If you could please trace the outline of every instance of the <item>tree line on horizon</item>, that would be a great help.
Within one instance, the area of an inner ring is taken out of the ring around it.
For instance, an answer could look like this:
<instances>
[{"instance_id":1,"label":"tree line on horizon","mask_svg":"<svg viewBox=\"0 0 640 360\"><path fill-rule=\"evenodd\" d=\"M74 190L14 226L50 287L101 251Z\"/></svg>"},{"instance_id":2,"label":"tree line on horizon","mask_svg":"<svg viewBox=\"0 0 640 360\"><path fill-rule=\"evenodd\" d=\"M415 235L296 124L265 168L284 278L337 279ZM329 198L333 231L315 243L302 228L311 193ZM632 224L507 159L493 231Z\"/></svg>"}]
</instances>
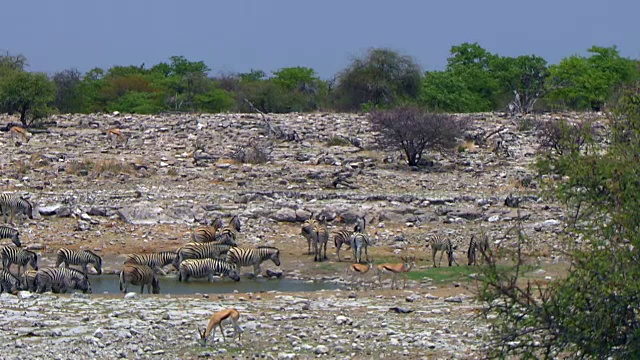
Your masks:
<instances>
[{"instance_id":1,"label":"tree line on horizon","mask_svg":"<svg viewBox=\"0 0 640 360\"><path fill-rule=\"evenodd\" d=\"M51 75L27 71L28 61L24 56L7 53L0 56L0 112L19 114L23 124L30 125L52 113L86 113L119 111L125 113L150 114L169 111L180 112L248 112L250 102L259 110L268 113L327 111L341 111L350 112L392 108L398 106L416 106L431 112L460 113L508 110L519 113L528 113L535 110L600 110L619 93L619 89L640 78L640 61L621 56L616 46L588 48L588 56L570 55L553 66L537 55L509 57L491 53L476 43L462 43L451 48L446 67L443 71L422 71L413 58L385 48L373 48L361 57L355 58L331 80L321 80L312 68L302 66L281 68L269 74L262 70L252 70L246 73L227 73L210 76L211 69L202 61L192 61L182 56L171 56L168 60L149 67L133 65L117 65L108 69L94 68L83 74L75 69L66 69Z\"/></svg>"}]
</instances>

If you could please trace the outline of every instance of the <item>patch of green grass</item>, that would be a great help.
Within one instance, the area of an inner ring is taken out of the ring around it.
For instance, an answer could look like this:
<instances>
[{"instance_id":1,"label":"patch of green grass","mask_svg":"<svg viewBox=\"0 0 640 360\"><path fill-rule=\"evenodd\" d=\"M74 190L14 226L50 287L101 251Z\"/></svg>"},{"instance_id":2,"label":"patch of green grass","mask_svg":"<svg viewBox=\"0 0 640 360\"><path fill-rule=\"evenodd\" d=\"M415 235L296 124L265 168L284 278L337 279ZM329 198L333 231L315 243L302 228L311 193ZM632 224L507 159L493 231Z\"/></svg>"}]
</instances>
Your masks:
<instances>
[{"instance_id":1,"label":"patch of green grass","mask_svg":"<svg viewBox=\"0 0 640 360\"><path fill-rule=\"evenodd\" d=\"M419 281L425 278L429 278L438 283L459 282L470 281L474 280L468 276L474 274L482 274L482 266L470 266L462 265L460 266L455 266L449 267L447 266L422 270L413 270L408 273L408 278L411 280L415 280ZM538 267L532 266L525 266L521 273L531 273L531 272L538 269ZM512 266L504 265L498 265L498 270L503 271L508 270Z\"/></svg>"},{"instance_id":2,"label":"patch of green grass","mask_svg":"<svg viewBox=\"0 0 640 360\"><path fill-rule=\"evenodd\" d=\"M335 136L328 139L327 138L326 145L329 146L351 146L351 142L347 139L343 137L339 136Z\"/></svg>"}]
</instances>

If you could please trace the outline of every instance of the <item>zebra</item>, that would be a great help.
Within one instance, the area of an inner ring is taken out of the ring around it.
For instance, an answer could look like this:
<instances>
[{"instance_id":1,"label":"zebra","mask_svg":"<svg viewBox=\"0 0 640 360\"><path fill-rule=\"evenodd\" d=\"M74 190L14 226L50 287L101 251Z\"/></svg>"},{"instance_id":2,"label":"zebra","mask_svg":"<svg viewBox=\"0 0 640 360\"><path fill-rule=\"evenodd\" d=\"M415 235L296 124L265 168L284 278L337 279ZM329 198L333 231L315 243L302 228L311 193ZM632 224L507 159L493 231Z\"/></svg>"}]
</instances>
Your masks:
<instances>
[{"instance_id":1,"label":"zebra","mask_svg":"<svg viewBox=\"0 0 640 360\"><path fill-rule=\"evenodd\" d=\"M59 265L64 263L64 266L68 268L70 264L71 265L80 265L85 275L88 275L87 265L92 264L96 271L98 275L102 274L102 258L98 255L91 251L87 250L83 250L77 251L65 248L60 248L57 252L57 256L55 268L61 266Z\"/></svg>"},{"instance_id":2,"label":"zebra","mask_svg":"<svg viewBox=\"0 0 640 360\"><path fill-rule=\"evenodd\" d=\"M213 280L213 276L219 274L230 278L235 281L239 281L240 279L239 273L235 270L234 266L225 260L217 259L210 259L187 259L180 264L180 269L178 279L180 281L187 281L191 277L200 278L207 277L209 282Z\"/></svg>"},{"instance_id":3,"label":"zebra","mask_svg":"<svg viewBox=\"0 0 640 360\"><path fill-rule=\"evenodd\" d=\"M0 194L0 211L3 215L4 223L7 223L9 219L12 224L15 215L26 215L29 219L33 219L33 207L31 203L27 200L16 194L8 193Z\"/></svg>"},{"instance_id":4,"label":"zebra","mask_svg":"<svg viewBox=\"0 0 640 360\"><path fill-rule=\"evenodd\" d=\"M329 237L329 232L327 228L326 218L323 214L318 217L318 222L314 225L311 238L314 243L315 248L314 257L314 261L320 262L327 259L327 245ZM322 256L322 249L324 246L324 256Z\"/></svg>"},{"instance_id":5,"label":"zebra","mask_svg":"<svg viewBox=\"0 0 640 360\"><path fill-rule=\"evenodd\" d=\"M440 259L438 265L441 263L442 257L446 251L448 258L448 263L451 267L453 262L456 262L454 256L454 251L458 246L453 245L450 239L440 235L434 235L429 238L427 246L431 246L432 250L432 256L433 266L437 267L435 260L436 255L437 251L441 251Z\"/></svg>"},{"instance_id":6,"label":"zebra","mask_svg":"<svg viewBox=\"0 0 640 360\"><path fill-rule=\"evenodd\" d=\"M0 226L0 238L4 239L7 238L12 240L13 244L17 247L21 247L21 243L19 237L19 231L15 229L5 226Z\"/></svg>"},{"instance_id":7,"label":"zebra","mask_svg":"<svg viewBox=\"0 0 640 360\"><path fill-rule=\"evenodd\" d=\"M23 288L22 283L18 278L7 270L2 269L0 272L0 293L5 292L14 293Z\"/></svg>"},{"instance_id":8,"label":"zebra","mask_svg":"<svg viewBox=\"0 0 640 360\"><path fill-rule=\"evenodd\" d=\"M362 232L354 232L351 236L350 241L352 245L353 255L353 263L362 263L362 250L364 249L366 261L370 262L368 254L368 247L371 241L369 237L366 233Z\"/></svg>"},{"instance_id":9,"label":"zebra","mask_svg":"<svg viewBox=\"0 0 640 360\"><path fill-rule=\"evenodd\" d=\"M479 250L483 258L488 256L487 252L489 248L489 239L487 235L484 234L477 237L473 234L470 240L469 247L467 252L468 260L468 265L476 265L476 250Z\"/></svg>"},{"instance_id":10,"label":"zebra","mask_svg":"<svg viewBox=\"0 0 640 360\"><path fill-rule=\"evenodd\" d=\"M164 266L172 264L175 257L175 252L171 252L165 251L166 252L161 252L142 254L128 254L125 259L124 264L131 264L146 265L155 270L153 271L160 272L162 275L166 275L166 272L162 269Z\"/></svg>"},{"instance_id":11,"label":"zebra","mask_svg":"<svg viewBox=\"0 0 640 360\"><path fill-rule=\"evenodd\" d=\"M210 243L188 243L184 245L176 251L172 265L179 271L179 266L181 262L187 259L197 259L210 258L214 259L219 258L224 258L229 249L233 246L224 244L220 244L216 242Z\"/></svg>"},{"instance_id":12,"label":"zebra","mask_svg":"<svg viewBox=\"0 0 640 360\"><path fill-rule=\"evenodd\" d=\"M308 250L307 254L309 255L312 254L311 247L312 242L313 238L313 231L315 227L318 223L318 220L313 219L314 214L312 212L309 218L310 219L305 220L301 228L301 235L307 240L308 246Z\"/></svg>"},{"instance_id":13,"label":"zebra","mask_svg":"<svg viewBox=\"0 0 640 360\"><path fill-rule=\"evenodd\" d=\"M231 248L227 254L227 262L234 267L237 273L240 274L240 268L244 266L253 266L254 270L253 275L255 276L260 273L260 266L262 262L271 259L276 266L280 266L280 261L279 256L280 252L278 248L269 246L259 246L255 248L247 248L237 247Z\"/></svg>"},{"instance_id":14,"label":"zebra","mask_svg":"<svg viewBox=\"0 0 640 360\"><path fill-rule=\"evenodd\" d=\"M38 270L37 261L37 255L35 252L31 251L21 248L10 246L4 246L0 251L2 259L3 267L5 270L9 271L12 264L18 264L18 274L21 273L20 270L25 270L28 263L33 269Z\"/></svg>"},{"instance_id":15,"label":"zebra","mask_svg":"<svg viewBox=\"0 0 640 360\"><path fill-rule=\"evenodd\" d=\"M22 287L22 288L29 291L34 292L35 292L37 288L36 285L36 278L38 270L30 269L23 272L21 279Z\"/></svg>"},{"instance_id":16,"label":"zebra","mask_svg":"<svg viewBox=\"0 0 640 360\"><path fill-rule=\"evenodd\" d=\"M222 219L218 216L209 226L205 226L199 227L195 229L192 235L192 242L203 243L215 241L218 229L222 226Z\"/></svg>"},{"instance_id":17,"label":"zebra","mask_svg":"<svg viewBox=\"0 0 640 360\"><path fill-rule=\"evenodd\" d=\"M63 268L45 268L38 270L35 280L36 288L36 292L41 293L50 290L55 293L65 293L70 290L80 290L84 293L91 293L92 291L88 277L81 271L71 268L61 267Z\"/></svg>"},{"instance_id":18,"label":"zebra","mask_svg":"<svg viewBox=\"0 0 640 360\"><path fill-rule=\"evenodd\" d=\"M236 241L237 235L241 230L241 224L238 215L234 215L230 221L229 226L225 227L221 230L220 234L215 237L215 242L219 243L233 246L237 246Z\"/></svg>"},{"instance_id":19,"label":"zebra","mask_svg":"<svg viewBox=\"0 0 640 360\"><path fill-rule=\"evenodd\" d=\"M122 269L119 275L119 287L121 292L126 293L129 284L134 285L140 285L141 287L140 294L144 293L144 288L147 284L148 293L159 294L160 290L159 280L153 269L147 265L129 264L125 264Z\"/></svg>"},{"instance_id":20,"label":"zebra","mask_svg":"<svg viewBox=\"0 0 640 360\"><path fill-rule=\"evenodd\" d=\"M340 250L343 244L347 246L347 249L350 249L352 247L351 240L351 235L356 232L364 233L366 224L366 221L363 216L362 218L358 217L356 220L356 224L353 231L345 230L340 230L334 233L334 244L336 248L336 252L339 262L341 262L340 254Z\"/></svg>"}]
</instances>

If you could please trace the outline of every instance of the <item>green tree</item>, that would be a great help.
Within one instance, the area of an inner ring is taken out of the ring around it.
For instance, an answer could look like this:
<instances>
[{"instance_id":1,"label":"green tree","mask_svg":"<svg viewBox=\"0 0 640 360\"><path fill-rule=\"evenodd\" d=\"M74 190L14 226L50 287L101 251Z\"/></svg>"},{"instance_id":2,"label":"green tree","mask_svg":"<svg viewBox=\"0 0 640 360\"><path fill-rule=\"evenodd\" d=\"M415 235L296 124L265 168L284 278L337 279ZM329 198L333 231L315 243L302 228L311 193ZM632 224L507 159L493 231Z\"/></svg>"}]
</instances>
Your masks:
<instances>
[{"instance_id":1,"label":"green tree","mask_svg":"<svg viewBox=\"0 0 640 360\"><path fill-rule=\"evenodd\" d=\"M538 164L539 175L553 175L557 180L549 188L549 194L566 205L568 217L567 239L566 244L572 265L567 276L546 284L525 283L521 278L524 269L522 256L517 256L514 268L498 268L492 255L487 256L489 264L480 280L483 285L479 294L486 305L486 314L494 315L492 340L488 347L493 357L545 358L568 357L601 359L605 358L630 359L640 358L640 285L636 280L640 274L640 185L637 180L640 169L640 84L624 90L613 110L609 123L611 127L606 139L596 139L588 126L576 127L565 124L546 134L554 134L554 146L548 147ZM608 143L606 151L602 151L602 140ZM583 240L577 245L574 236L580 236ZM519 231L521 241L525 240L523 232Z\"/></svg>"},{"instance_id":2,"label":"green tree","mask_svg":"<svg viewBox=\"0 0 640 360\"><path fill-rule=\"evenodd\" d=\"M9 113L19 113L21 123L26 127L47 116L50 111L49 107L54 99L56 90L54 82L50 81L46 74L40 73L33 73L16 70L8 74L0 79L0 108Z\"/></svg>"},{"instance_id":3,"label":"green tree","mask_svg":"<svg viewBox=\"0 0 640 360\"><path fill-rule=\"evenodd\" d=\"M374 107L386 107L407 100L415 100L420 90L421 77L420 68L412 58L405 55L401 55L393 50L377 48L369 50L363 58L355 58L349 66L337 75L337 85L334 92L337 107L342 110L352 111L361 109L363 105L368 104Z\"/></svg>"},{"instance_id":4,"label":"green tree","mask_svg":"<svg viewBox=\"0 0 640 360\"><path fill-rule=\"evenodd\" d=\"M585 57L575 55L562 59L559 64L551 67L550 72L555 81L563 85L549 94L550 100L573 109L600 109L612 96L616 89L638 78L639 73L637 68L636 61L621 57L616 47L600 47L594 46L587 50L591 56Z\"/></svg>"},{"instance_id":5,"label":"green tree","mask_svg":"<svg viewBox=\"0 0 640 360\"><path fill-rule=\"evenodd\" d=\"M553 89L553 85L549 81L549 71L546 60L540 57L533 55L526 55L513 58L511 57L497 57L491 61L491 68L496 78L502 94L508 94L512 99L511 103L512 111L520 113L528 113L532 111L536 102L545 96Z\"/></svg>"},{"instance_id":6,"label":"green tree","mask_svg":"<svg viewBox=\"0 0 640 360\"><path fill-rule=\"evenodd\" d=\"M232 109L235 103L233 96L228 92L224 90L220 89L213 89L208 92L203 94L196 95L195 102L199 110L205 112L216 113L221 112L228 111Z\"/></svg>"}]
</instances>

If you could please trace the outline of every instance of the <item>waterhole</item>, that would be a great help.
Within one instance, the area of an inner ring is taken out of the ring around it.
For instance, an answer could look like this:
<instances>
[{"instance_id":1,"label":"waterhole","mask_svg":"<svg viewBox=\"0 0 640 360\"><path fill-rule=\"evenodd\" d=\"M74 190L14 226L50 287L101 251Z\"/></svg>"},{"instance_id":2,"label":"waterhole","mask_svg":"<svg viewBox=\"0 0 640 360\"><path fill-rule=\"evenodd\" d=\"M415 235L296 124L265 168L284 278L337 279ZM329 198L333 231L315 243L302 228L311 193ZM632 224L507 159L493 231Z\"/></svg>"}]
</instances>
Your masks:
<instances>
[{"instance_id":1,"label":"waterhole","mask_svg":"<svg viewBox=\"0 0 640 360\"><path fill-rule=\"evenodd\" d=\"M325 290L333 290L342 288L340 284L326 281L309 281L289 279L250 279L243 277L240 281L236 282L229 279L214 280L213 282L208 282L206 278L200 279L190 279L186 282L179 282L176 277L160 277L160 294L189 294L200 293L204 294L219 293L230 293L236 290L241 293L252 292L274 291L289 292L303 292ZM94 294L107 293L112 294L120 292L118 275L90 275L89 279ZM132 292L140 292L140 286L129 285L127 291ZM145 285L145 294L148 291Z\"/></svg>"}]
</instances>

